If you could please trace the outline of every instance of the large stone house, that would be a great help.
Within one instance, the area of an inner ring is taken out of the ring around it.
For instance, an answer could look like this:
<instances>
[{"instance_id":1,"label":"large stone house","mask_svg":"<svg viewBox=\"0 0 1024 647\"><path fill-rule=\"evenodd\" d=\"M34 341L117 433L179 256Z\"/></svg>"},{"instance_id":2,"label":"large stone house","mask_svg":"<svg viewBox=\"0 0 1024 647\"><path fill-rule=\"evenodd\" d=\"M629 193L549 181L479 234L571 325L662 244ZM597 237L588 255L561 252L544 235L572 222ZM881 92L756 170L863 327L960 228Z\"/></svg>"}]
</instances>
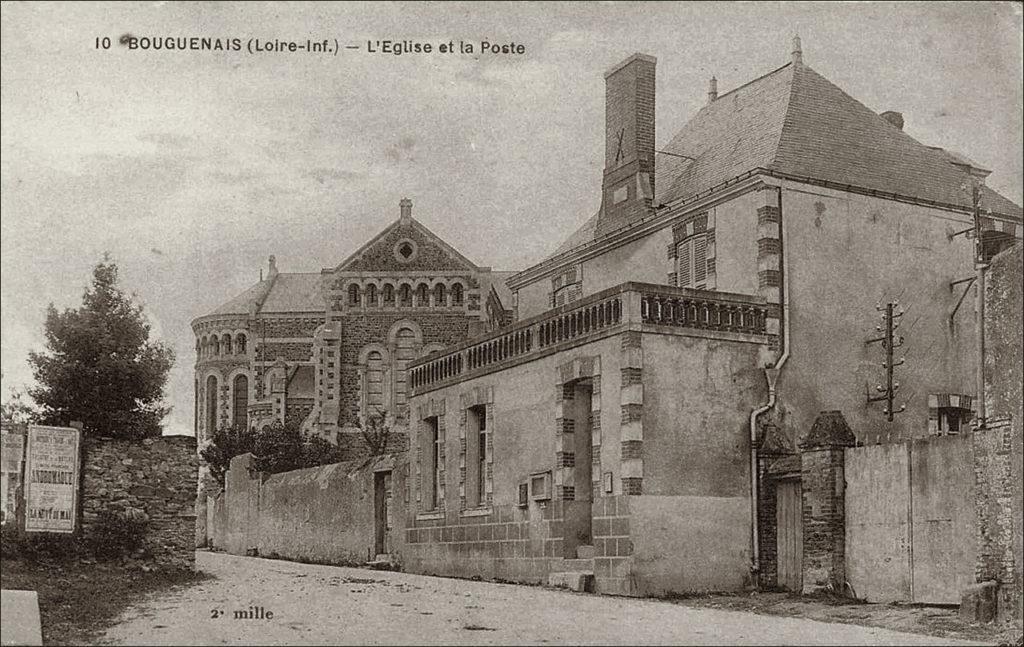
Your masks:
<instances>
[{"instance_id":1,"label":"large stone house","mask_svg":"<svg viewBox=\"0 0 1024 647\"><path fill-rule=\"evenodd\" d=\"M594 570L597 591L630 594L737 589L752 583L776 584L778 561L800 560L799 555L777 555L776 505L802 510L799 487L784 490L797 500L777 502L773 479L792 475L787 455L821 439L807 438L820 412L838 410L859 439L914 436L959 429L973 415L976 386L976 318L968 280L976 275L974 242L963 233L974 228L974 195L980 201L978 226L985 258L1021 237L1021 208L983 185L989 172L959 154L922 144L904 132L902 114L873 112L806 65L797 39L789 63L720 96L712 78L707 103L660 151L655 148L655 58L637 53L606 73L605 166L600 209L550 257L510 278L515 323L411 363L411 407L416 429L410 445L404 563L415 571L541 581L552 572ZM879 307L892 302L905 311L900 332L905 339L893 412L872 397L885 382L884 353L876 342Z\"/></svg>"},{"instance_id":2,"label":"large stone house","mask_svg":"<svg viewBox=\"0 0 1024 647\"><path fill-rule=\"evenodd\" d=\"M727 590L781 581L775 524L777 506L802 507L799 488L775 491L774 481L792 476L791 455L819 439L821 411L837 411L860 440L956 431L974 415L977 378L976 317L970 282L988 257L1021 237L1022 209L983 184L989 171L959 154L922 144L903 132L903 115L866 108L804 63L797 39L789 63L722 95L712 78L706 105L659 150L655 144L655 58L637 53L606 72L605 164L600 209L547 259L510 277L471 265L406 216L340 266L312 275L274 275L211 315L197 319L197 428L200 434L245 410L254 424L296 413L328 434L371 405L407 409L409 449L395 464L391 491L404 515L389 545L409 571L541 582L557 572L593 571L597 591L645 596L673 591ZM894 408L874 398L885 371L878 337L879 307L896 301L904 311L900 333L905 339Z\"/></svg>"}]
</instances>

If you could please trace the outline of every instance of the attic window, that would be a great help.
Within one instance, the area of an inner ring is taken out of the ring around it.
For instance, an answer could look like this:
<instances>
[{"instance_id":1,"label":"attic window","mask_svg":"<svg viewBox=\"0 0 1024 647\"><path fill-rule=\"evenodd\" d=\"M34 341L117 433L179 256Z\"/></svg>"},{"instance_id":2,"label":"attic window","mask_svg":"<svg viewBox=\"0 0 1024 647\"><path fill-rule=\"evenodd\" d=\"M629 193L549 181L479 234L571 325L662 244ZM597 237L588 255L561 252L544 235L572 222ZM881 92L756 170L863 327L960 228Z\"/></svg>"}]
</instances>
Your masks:
<instances>
[{"instance_id":1,"label":"attic window","mask_svg":"<svg viewBox=\"0 0 1024 647\"><path fill-rule=\"evenodd\" d=\"M414 241L407 239L402 239L395 244L394 251L394 255L397 260L402 263L408 263L415 259L418 251L417 247Z\"/></svg>"}]
</instances>

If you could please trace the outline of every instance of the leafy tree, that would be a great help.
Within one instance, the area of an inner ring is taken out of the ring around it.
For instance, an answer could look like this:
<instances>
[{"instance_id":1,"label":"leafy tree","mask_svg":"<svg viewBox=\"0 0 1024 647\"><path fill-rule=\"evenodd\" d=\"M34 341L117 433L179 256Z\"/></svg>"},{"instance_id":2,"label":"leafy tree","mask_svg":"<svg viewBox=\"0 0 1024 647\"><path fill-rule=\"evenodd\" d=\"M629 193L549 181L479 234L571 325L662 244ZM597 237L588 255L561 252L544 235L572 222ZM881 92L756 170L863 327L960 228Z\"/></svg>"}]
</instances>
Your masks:
<instances>
[{"instance_id":1,"label":"leafy tree","mask_svg":"<svg viewBox=\"0 0 1024 647\"><path fill-rule=\"evenodd\" d=\"M276 422L260 431L233 426L227 426L217 429L211 437L209 444L200 451L200 456L209 465L211 474L222 487L232 457L251 452L256 457L256 468L267 473L277 473L340 462L341 450L331 442L319 436L301 433L298 421L289 421L284 424Z\"/></svg>"},{"instance_id":2,"label":"leafy tree","mask_svg":"<svg viewBox=\"0 0 1024 647\"><path fill-rule=\"evenodd\" d=\"M356 424L362 435L363 439L369 450L371 456L381 455L386 452L392 429L395 423L394 417L390 414L379 411L360 417Z\"/></svg>"},{"instance_id":3,"label":"leafy tree","mask_svg":"<svg viewBox=\"0 0 1024 647\"><path fill-rule=\"evenodd\" d=\"M243 426L228 425L216 429L210 439L210 443L203 447L200 451L200 456L209 466L211 475L222 487L224 483L224 476L229 467L230 461L233 457L246 453L256 453L256 430L248 430Z\"/></svg>"},{"instance_id":4,"label":"leafy tree","mask_svg":"<svg viewBox=\"0 0 1024 647\"><path fill-rule=\"evenodd\" d=\"M25 397L25 391L11 387L7 401L0 404L0 421L5 426L12 424L22 424L35 422L38 416L38 412Z\"/></svg>"},{"instance_id":5,"label":"leafy tree","mask_svg":"<svg viewBox=\"0 0 1024 647\"><path fill-rule=\"evenodd\" d=\"M149 341L150 329L141 306L117 286L118 268L106 253L103 260L94 267L91 286L85 290L81 307L60 312L50 303L45 322L46 351L29 353L29 363L39 386L28 392L41 408L41 421L48 424L66 424L73 420L83 421L85 434L113 436L123 438L141 438L160 435L160 421L169 410L162 402L163 388L174 359L173 351L162 343Z\"/></svg>"}]
</instances>

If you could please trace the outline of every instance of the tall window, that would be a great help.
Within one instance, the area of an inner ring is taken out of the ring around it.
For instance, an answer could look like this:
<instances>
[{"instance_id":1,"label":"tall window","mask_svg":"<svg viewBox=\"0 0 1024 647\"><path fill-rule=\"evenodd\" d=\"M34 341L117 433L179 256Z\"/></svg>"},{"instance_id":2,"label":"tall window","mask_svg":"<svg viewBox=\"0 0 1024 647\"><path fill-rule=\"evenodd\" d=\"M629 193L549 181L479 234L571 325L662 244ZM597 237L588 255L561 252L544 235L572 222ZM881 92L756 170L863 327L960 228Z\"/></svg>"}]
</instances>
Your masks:
<instances>
[{"instance_id":1,"label":"tall window","mask_svg":"<svg viewBox=\"0 0 1024 647\"><path fill-rule=\"evenodd\" d=\"M434 289L435 302L435 306L439 307L443 307L447 305L446 299L447 301L446 289L445 285L439 282Z\"/></svg>"},{"instance_id":2,"label":"tall window","mask_svg":"<svg viewBox=\"0 0 1024 647\"><path fill-rule=\"evenodd\" d=\"M487 504L486 486L487 478L487 416L486 405L480 405L469 408L467 412L467 422L468 454L466 462L467 466L467 505L471 507L478 507Z\"/></svg>"},{"instance_id":3,"label":"tall window","mask_svg":"<svg viewBox=\"0 0 1024 647\"><path fill-rule=\"evenodd\" d=\"M222 347L224 355L233 355L232 346L232 338L230 334L224 334L222 340Z\"/></svg>"},{"instance_id":4,"label":"tall window","mask_svg":"<svg viewBox=\"0 0 1024 647\"><path fill-rule=\"evenodd\" d=\"M206 429L209 438L217 428L217 380L215 376L208 376L206 384Z\"/></svg>"},{"instance_id":5,"label":"tall window","mask_svg":"<svg viewBox=\"0 0 1024 647\"><path fill-rule=\"evenodd\" d=\"M384 411L383 383L384 363L382 354L378 351L371 351L367 356L365 379L365 398L366 408L365 415L374 414Z\"/></svg>"},{"instance_id":6,"label":"tall window","mask_svg":"<svg viewBox=\"0 0 1024 647\"><path fill-rule=\"evenodd\" d=\"M248 383L248 379L246 375L239 375L234 378L233 387L233 421L235 426L243 429L247 428Z\"/></svg>"},{"instance_id":7,"label":"tall window","mask_svg":"<svg viewBox=\"0 0 1024 647\"><path fill-rule=\"evenodd\" d=\"M350 306L358 306L360 301L360 294L358 285L353 284L349 286L348 293Z\"/></svg>"},{"instance_id":8,"label":"tall window","mask_svg":"<svg viewBox=\"0 0 1024 647\"><path fill-rule=\"evenodd\" d=\"M458 306L462 305L463 301L463 286L459 283L455 283L452 287L451 293L452 301L452 305Z\"/></svg>"},{"instance_id":9,"label":"tall window","mask_svg":"<svg viewBox=\"0 0 1024 647\"><path fill-rule=\"evenodd\" d=\"M199 437L199 397L199 390L200 386L198 380L194 380L194 432L197 437Z\"/></svg>"},{"instance_id":10,"label":"tall window","mask_svg":"<svg viewBox=\"0 0 1024 647\"><path fill-rule=\"evenodd\" d=\"M385 284L382 290L382 295L383 305L386 307L394 305L395 297L394 291L394 287L390 284Z\"/></svg>"},{"instance_id":11,"label":"tall window","mask_svg":"<svg viewBox=\"0 0 1024 647\"><path fill-rule=\"evenodd\" d=\"M429 306L429 288L426 283L421 283L417 288L417 307L425 307Z\"/></svg>"},{"instance_id":12,"label":"tall window","mask_svg":"<svg viewBox=\"0 0 1024 647\"><path fill-rule=\"evenodd\" d=\"M373 284L368 284L365 291L366 306L377 306L377 287Z\"/></svg>"},{"instance_id":13,"label":"tall window","mask_svg":"<svg viewBox=\"0 0 1024 647\"><path fill-rule=\"evenodd\" d=\"M707 240L706 233L700 233L685 239L678 243L676 256L677 260L677 282L679 287L697 288L701 289L706 288L707 278Z\"/></svg>"},{"instance_id":14,"label":"tall window","mask_svg":"<svg viewBox=\"0 0 1024 647\"><path fill-rule=\"evenodd\" d=\"M399 289L399 305L402 307L412 307L412 288L407 284L402 284Z\"/></svg>"},{"instance_id":15,"label":"tall window","mask_svg":"<svg viewBox=\"0 0 1024 647\"><path fill-rule=\"evenodd\" d=\"M437 510L443 494L442 473L443 460L441 444L443 440L439 433L439 423L437 417L432 417L424 420L424 428L421 447L422 454L426 459L424 468L424 477L423 481L425 489L423 500L427 510Z\"/></svg>"},{"instance_id":16,"label":"tall window","mask_svg":"<svg viewBox=\"0 0 1024 647\"><path fill-rule=\"evenodd\" d=\"M396 344L395 355L395 407L401 407L407 404L407 366L416 356L415 344L416 340L414 331L408 328L401 328L397 333L395 339Z\"/></svg>"},{"instance_id":17,"label":"tall window","mask_svg":"<svg viewBox=\"0 0 1024 647\"><path fill-rule=\"evenodd\" d=\"M246 354L246 335L239 333L236 337L236 352L240 354Z\"/></svg>"}]
</instances>

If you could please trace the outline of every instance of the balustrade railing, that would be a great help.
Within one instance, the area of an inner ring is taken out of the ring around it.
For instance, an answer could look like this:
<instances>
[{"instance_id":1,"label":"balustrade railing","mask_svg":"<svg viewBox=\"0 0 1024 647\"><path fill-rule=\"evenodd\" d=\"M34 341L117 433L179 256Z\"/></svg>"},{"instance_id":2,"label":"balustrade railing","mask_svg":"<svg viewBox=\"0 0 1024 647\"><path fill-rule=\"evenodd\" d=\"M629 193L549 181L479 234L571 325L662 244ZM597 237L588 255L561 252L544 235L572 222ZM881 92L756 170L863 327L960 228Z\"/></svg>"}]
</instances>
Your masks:
<instances>
[{"instance_id":1,"label":"balustrade railing","mask_svg":"<svg viewBox=\"0 0 1024 647\"><path fill-rule=\"evenodd\" d=\"M410 364L410 381L414 393L439 383L488 372L509 361L546 354L563 345L574 345L634 323L641 329L643 324L709 331L765 335L770 309L763 299L744 295L637 283L625 283L574 303L565 305L512 326L416 360Z\"/></svg>"}]
</instances>

